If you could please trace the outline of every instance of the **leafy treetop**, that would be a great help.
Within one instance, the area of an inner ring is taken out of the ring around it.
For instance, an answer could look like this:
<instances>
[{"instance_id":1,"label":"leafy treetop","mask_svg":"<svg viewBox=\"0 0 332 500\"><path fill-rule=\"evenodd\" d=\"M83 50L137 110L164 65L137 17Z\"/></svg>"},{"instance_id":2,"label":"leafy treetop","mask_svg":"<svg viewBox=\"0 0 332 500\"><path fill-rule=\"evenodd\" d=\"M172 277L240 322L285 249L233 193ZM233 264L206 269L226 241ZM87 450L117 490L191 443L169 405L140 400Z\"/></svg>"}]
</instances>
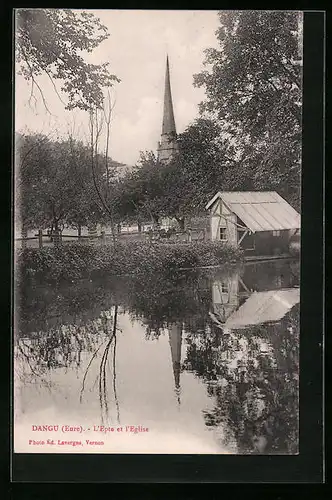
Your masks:
<instances>
[{"instance_id":1,"label":"leafy treetop","mask_svg":"<svg viewBox=\"0 0 332 500\"><path fill-rule=\"evenodd\" d=\"M206 63L209 67L193 78L196 86L205 88L206 98L199 108L201 112L217 120L235 145L243 172L248 172L252 180L254 189L276 189L298 210L300 205L301 140L302 86L302 42L301 13L292 11L224 11L219 13L220 25L216 33L219 48L206 49Z\"/></svg>"},{"instance_id":2,"label":"leafy treetop","mask_svg":"<svg viewBox=\"0 0 332 500\"><path fill-rule=\"evenodd\" d=\"M102 88L111 86L120 79L109 73L107 62L99 65L86 63L80 53L84 51L90 52L94 49L109 36L107 29L92 13L85 12L75 13L70 10L56 9L18 9L16 15L16 59L20 68L20 73L26 80L31 81L32 91L37 86L45 105L45 100L41 88L35 78L44 73L48 76L57 92L54 80L62 80L62 90L68 98L66 109L78 108L86 110L96 107L101 108L103 100Z\"/></svg>"}]
</instances>

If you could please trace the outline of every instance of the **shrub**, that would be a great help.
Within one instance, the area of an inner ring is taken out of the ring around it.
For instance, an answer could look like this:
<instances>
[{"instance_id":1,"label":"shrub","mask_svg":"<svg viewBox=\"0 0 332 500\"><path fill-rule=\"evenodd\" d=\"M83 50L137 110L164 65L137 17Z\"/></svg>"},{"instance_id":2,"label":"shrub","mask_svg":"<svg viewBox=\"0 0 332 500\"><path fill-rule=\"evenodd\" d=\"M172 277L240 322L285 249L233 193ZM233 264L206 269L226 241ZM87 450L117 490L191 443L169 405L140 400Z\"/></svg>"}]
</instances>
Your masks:
<instances>
[{"instance_id":1,"label":"shrub","mask_svg":"<svg viewBox=\"0 0 332 500\"><path fill-rule=\"evenodd\" d=\"M19 275L23 277L34 277L37 279L41 278L47 281L57 281L78 279L87 275L89 269L94 267L95 263L95 250L92 246L86 245L72 244L74 245L68 245L56 247L51 247L39 249L29 248L17 251L16 269Z\"/></svg>"},{"instance_id":2,"label":"shrub","mask_svg":"<svg viewBox=\"0 0 332 500\"><path fill-rule=\"evenodd\" d=\"M74 244L38 249L20 249L17 254L16 273L17 278L34 278L38 280L51 282L70 281L93 276L106 274L121 275L134 275L156 273L168 273L181 268L195 268L225 264L241 260L242 253L238 249L226 244L218 242L171 243L152 244L148 242L131 241L133 242L119 243L115 246L111 245L99 246Z\"/></svg>"}]
</instances>

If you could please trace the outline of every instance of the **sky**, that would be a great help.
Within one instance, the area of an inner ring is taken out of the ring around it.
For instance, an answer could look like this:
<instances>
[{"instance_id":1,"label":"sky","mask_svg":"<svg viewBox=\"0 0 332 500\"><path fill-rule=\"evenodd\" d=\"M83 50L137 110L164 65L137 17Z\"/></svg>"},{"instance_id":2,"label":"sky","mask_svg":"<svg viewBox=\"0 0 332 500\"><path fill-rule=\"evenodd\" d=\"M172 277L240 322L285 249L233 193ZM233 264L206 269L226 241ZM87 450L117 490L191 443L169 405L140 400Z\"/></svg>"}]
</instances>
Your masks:
<instances>
[{"instance_id":1,"label":"sky","mask_svg":"<svg viewBox=\"0 0 332 500\"><path fill-rule=\"evenodd\" d=\"M215 32L218 27L217 11L203 11L91 10L108 29L110 36L85 59L96 64L106 62L110 62L110 72L122 80L112 89L112 97L115 101L111 132L110 155L114 160L131 165L135 164L139 158L140 151L152 150L156 151L161 131L166 58L168 52L170 63L171 84L177 132L181 133L198 116L198 105L204 98L204 89L193 88L193 75L203 70L204 49L217 46ZM79 138L87 141L88 133L88 115L81 111L66 111L46 76L40 77L38 81L44 93L51 116L46 110L40 98L29 103L30 85L17 75L15 90L15 112L16 130L42 132L52 136L65 135L70 131Z\"/></svg>"}]
</instances>

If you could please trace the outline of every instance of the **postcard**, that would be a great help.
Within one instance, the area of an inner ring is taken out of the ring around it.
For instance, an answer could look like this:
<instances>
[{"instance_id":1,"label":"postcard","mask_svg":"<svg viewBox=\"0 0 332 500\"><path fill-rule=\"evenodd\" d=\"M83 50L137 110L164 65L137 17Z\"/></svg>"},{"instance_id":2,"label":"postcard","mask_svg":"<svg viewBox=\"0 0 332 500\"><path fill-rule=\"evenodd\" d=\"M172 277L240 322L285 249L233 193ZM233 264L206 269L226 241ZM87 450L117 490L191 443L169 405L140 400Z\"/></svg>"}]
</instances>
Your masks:
<instances>
[{"instance_id":1,"label":"postcard","mask_svg":"<svg viewBox=\"0 0 332 500\"><path fill-rule=\"evenodd\" d=\"M15 236L13 361L14 365L14 454L89 454L297 455L299 451L299 382L302 118L303 12L291 11L228 11L16 9L15 14Z\"/></svg>"}]
</instances>

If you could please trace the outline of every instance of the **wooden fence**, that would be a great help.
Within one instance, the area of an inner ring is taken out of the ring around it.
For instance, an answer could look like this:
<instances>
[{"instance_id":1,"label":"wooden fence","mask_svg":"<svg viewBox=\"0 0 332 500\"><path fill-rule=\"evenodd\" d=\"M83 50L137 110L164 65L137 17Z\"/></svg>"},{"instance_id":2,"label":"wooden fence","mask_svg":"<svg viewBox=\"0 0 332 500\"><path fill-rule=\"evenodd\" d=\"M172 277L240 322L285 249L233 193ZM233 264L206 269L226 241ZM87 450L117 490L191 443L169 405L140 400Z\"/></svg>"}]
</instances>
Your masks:
<instances>
[{"instance_id":1,"label":"wooden fence","mask_svg":"<svg viewBox=\"0 0 332 500\"><path fill-rule=\"evenodd\" d=\"M15 238L15 244L23 248L40 248L54 246L58 246L64 244L69 244L74 242L78 243L87 244L101 244L106 243L106 235L102 231L101 235L72 235L63 233L55 234L51 235L47 233L43 233L41 229L34 236Z\"/></svg>"},{"instance_id":2,"label":"wooden fence","mask_svg":"<svg viewBox=\"0 0 332 500\"><path fill-rule=\"evenodd\" d=\"M58 235L51 235L40 230L34 236L15 238L15 246L23 248L40 248L73 243L101 245L109 244L113 244L113 235L102 231L100 235L96 234L84 235L72 235L59 233ZM116 233L115 237L117 241L150 241L154 243L164 243L171 242L186 243L194 241L205 241L207 238L207 230L194 231L188 230L181 232L177 232L167 235L161 232L141 232L135 231L128 233Z\"/></svg>"}]
</instances>

